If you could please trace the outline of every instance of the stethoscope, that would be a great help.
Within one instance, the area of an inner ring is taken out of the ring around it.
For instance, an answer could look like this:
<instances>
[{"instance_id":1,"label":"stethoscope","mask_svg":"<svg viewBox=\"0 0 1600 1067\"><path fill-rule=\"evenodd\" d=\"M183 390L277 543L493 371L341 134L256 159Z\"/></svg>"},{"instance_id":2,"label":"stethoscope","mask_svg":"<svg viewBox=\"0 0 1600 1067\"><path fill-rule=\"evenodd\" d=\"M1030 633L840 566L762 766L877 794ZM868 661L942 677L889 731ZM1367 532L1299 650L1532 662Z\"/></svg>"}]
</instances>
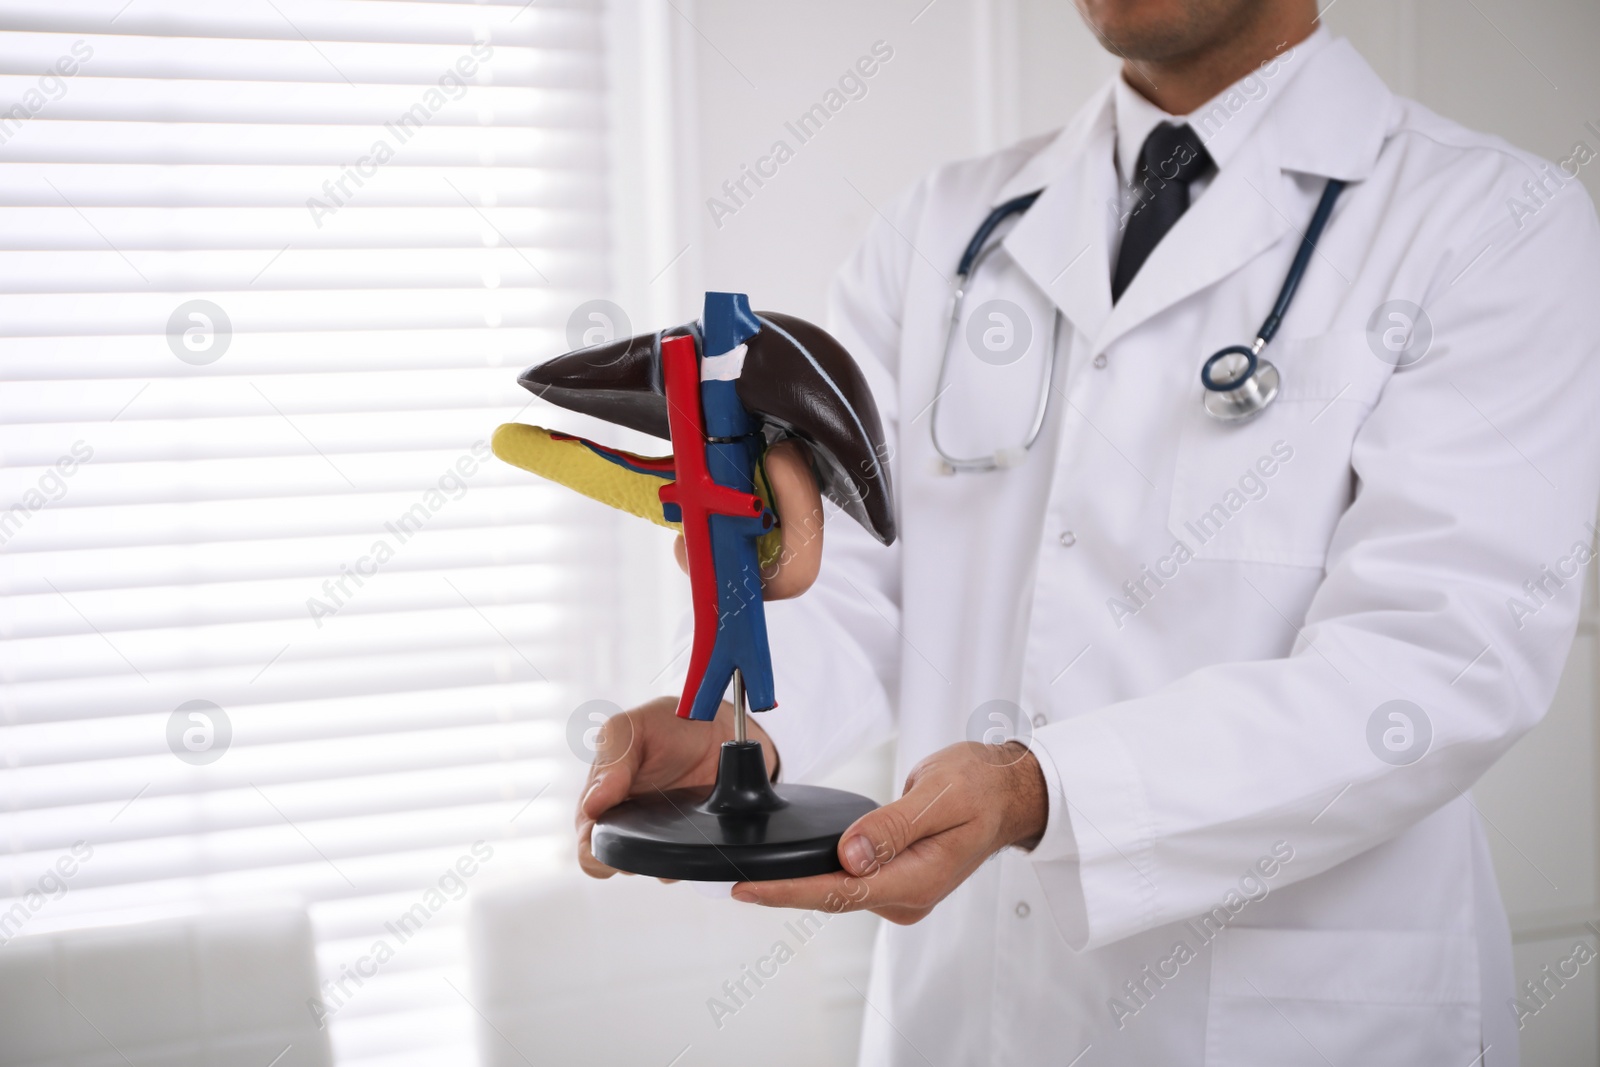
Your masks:
<instances>
[{"instance_id":1,"label":"stethoscope","mask_svg":"<svg viewBox=\"0 0 1600 1067\"><path fill-rule=\"evenodd\" d=\"M1205 361L1201 370L1204 410L1219 421L1234 423L1245 421L1263 412L1279 394L1282 376L1277 367L1260 354L1279 329L1345 183L1336 179L1328 180L1271 311L1262 324L1253 344L1224 347ZM1059 315L1053 316L1048 358L1043 361L1040 397L1027 433L1019 445L979 457L959 458L946 453L937 435L939 403L946 389L950 351L959 324L969 283L978 266L1000 244L986 245L993 232L1008 218L1028 211L1040 194L1041 190L1008 201L992 209L974 233L959 260L952 293L934 399L930 406L930 431L933 447L947 473L992 471L1017 466L1039 437L1049 410L1053 361L1059 326Z\"/></svg>"},{"instance_id":2,"label":"stethoscope","mask_svg":"<svg viewBox=\"0 0 1600 1067\"><path fill-rule=\"evenodd\" d=\"M1059 314L1053 315L1049 347L1045 350L1051 358L1044 359L1038 402L1026 436L1018 446L1000 449L988 456L961 459L952 456L941 446L938 436L938 420L940 401L947 389L950 348L961 317L968 284L978 265L999 246L999 242L985 247L991 235L1008 218L1026 212L1042 193L1042 189L1012 199L994 208L977 228L961 256L952 285L952 294L935 393L929 412L932 445L943 465L945 474L992 471L1018 465L1041 433L1049 408L1054 354L1058 340Z\"/></svg>"}]
</instances>

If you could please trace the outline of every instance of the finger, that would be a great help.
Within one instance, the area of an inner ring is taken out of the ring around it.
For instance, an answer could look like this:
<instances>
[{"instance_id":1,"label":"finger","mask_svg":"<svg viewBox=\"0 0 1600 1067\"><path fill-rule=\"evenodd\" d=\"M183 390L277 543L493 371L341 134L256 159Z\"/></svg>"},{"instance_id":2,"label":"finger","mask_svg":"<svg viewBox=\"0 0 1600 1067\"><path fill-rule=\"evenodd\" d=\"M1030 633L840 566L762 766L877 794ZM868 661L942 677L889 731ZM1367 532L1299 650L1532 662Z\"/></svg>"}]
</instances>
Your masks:
<instances>
[{"instance_id":1,"label":"finger","mask_svg":"<svg viewBox=\"0 0 1600 1067\"><path fill-rule=\"evenodd\" d=\"M628 797L633 775L624 769L609 768L595 775L581 799L579 810L582 818L592 821Z\"/></svg>"},{"instance_id":2,"label":"finger","mask_svg":"<svg viewBox=\"0 0 1600 1067\"><path fill-rule=\"evenodd\" d=\"M739 883L732 892L736 900L765 906L837 912L904 908L925 911L942 897L949 882L951 864L948 850L937 837L921 840L863 877L842 872L799 879Z\"/></svg>"},{"instance_id":3,"label":"finger","mask_svg":"<svg viewBox=\"0 0 1600 1067\"><path fill-rule=\"evenodd\" d=\"M944 840L970 819L959 798L967 795L941 774L920 775L915 770L902 798L862 816L842 834L839 853L845 873L760 883L744 883L734 888L735 899L767 906L856 910L904 906L924 912L942 897L953 876L965 877L975 865L968 858L957 858L960 843Z\"/></svg>"},{"instance_id":4,"label":"finger","mask_svg":"<svg viewBox=\"0 0 1600 1067\"><path fill-rule=\"evenodd\" d=\"M763 457L763 465L779 520L782 543L777 563L762 573L764 600L780 600L797 596L809 589L818 576L822 556L824 519L820 491L804 446L792 438L772 446Z\"/></svg>"},{"instance_id":5,"label":"finger","mask_svg":"<svg viewBox=\"0 0 1600 1067\"><path fill-rule=\"evenodd\" d=\"M862 880L846 874L834 873L803 878L739 883L731 889L731 896L737 901L773 907L789 907L837 912L860 909L859 899L864 895L859 887Z\"/></svg>"},{"instance_id":6,"label":"finger","mask_svg":"<svg viewBox=\"0 0 1600 1067\"><path fill-rule=\"evenodd\" d=\"M684 574L689 574L687 550L685 538L680 533L674 540L673 549L675 561Z\"/></svg>"},{"instance_id":7,"label":"finger","mask_svg":"<svg viewBox=\"0 0 1600 1067\"><path fill-rule=\"evenodd\" d=\"M645 746L640 736L643 726L638 715L631 711L614 715L606 721L596 737L595 758L591 766L579 808L580 817L594 819L628 796L642 759Z\"/></svg>"},{"instance_id":8,"label":"finger","mask_svg":"<svg viewBox=\"0 0 1600 1067\"><path fill-rule=\"evenodd\" d=\"M914 908L907 906L893 906L880 908L868 908L872 913L898 925L911 925L926 917L931 912L932 908Z\"/></svg>"},{"instance_id":9,"label":"finger","mask_svg":"<svg viewBox=\"0 0 1600 1067\"><path fill-rule=\"evenodd\" d=\"M620 872L604 863L593 857L591 838L594 823L590 821L581 829L577 844L577 856L580 867L586 875L599 879L607 879Z\"/></svg>"},{"instance_id":10,"label":"finger","mask_svg":"<svg viewBox=\"0 0 1600 1067\"><path fill-rule=\"evenodd\" d=\"M902 798L862 815L840 836L839 857L845 871L858 876L865 876L907 851L918 841L964 823L969 816L960 800L967 793L954 789L956 781L938 776L918 776L914 773Z\"/></svg>"}]
</instances>

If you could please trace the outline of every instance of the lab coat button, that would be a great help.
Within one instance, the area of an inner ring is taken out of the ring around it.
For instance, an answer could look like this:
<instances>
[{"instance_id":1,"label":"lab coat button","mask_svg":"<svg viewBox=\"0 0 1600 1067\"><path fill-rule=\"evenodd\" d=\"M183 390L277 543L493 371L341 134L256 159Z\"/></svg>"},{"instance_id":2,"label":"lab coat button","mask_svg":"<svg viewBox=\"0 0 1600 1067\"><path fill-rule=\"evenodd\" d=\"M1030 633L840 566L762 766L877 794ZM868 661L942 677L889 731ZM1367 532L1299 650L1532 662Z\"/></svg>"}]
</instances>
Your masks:
<instances>
[{"instance_id":1,"label":"lab coat button","mask_svg":"<svg viewBox=\"0 0 1600 1067\"><path fill-rule=\"evenodd\" d=\"M1107 365L1107 357L1103 352L1095 356L1092 362L1095 369L1104 369Z\"/></svg>"},{"instance_id":2,"label":"lab coat button","mask_svg":"<svg viewBox=\"0 0 1600 1067\"><path fill-rule=\"evenodd\" d=\"M1059 535L1059 543L1065 548L1069 548L1076 544L1076 534L1071 530L1064 530Z\"/></svg>"},{"instance_id":3,"label":"lab coat button","mask_svg":"<svg viewBox=\"0 0 1600 1067\"><path fill-rule=\"evenodd\" d=\"M1031 911L1030 906L1025 902L1018 902L1015 908L1015 914L1020 919L1024 919L1028 917Z\"/></svg>"},{"instance_id":4,"label":"lab coat button","mask_svg":"<svg viewBox=\"0 0 1600 1067\"><path fill-rule=\"evenodd\" d=\"M1031 722L1034 727L1043 727L1047 721L1045 715L1042 713L1036 713L1032 718Z\"/></svg>"}]
</instances>

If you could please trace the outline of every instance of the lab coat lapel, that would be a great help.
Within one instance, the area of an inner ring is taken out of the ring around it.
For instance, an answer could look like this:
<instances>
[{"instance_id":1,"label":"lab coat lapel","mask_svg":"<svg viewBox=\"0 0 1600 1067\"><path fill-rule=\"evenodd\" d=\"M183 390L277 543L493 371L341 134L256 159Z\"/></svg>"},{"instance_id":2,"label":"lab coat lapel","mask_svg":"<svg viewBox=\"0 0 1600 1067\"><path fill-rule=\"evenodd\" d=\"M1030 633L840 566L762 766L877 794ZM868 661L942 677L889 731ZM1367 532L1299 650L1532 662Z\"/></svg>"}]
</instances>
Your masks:
<instances>
[{"instance_id":1,"label":"lab coat lapel","mask_svg":"<svg viewBox=\"0 0 1600 1067\"><path fill-rule=\"evenodd\" d=\"M1350 44L1343 39L1332 41L1290 82L1233 162L1219 170L1213 183L1159 243L1093 338L1092 349L1097 353L1164 310L1218 282L1286 238L1296 240L1308 220L1302 198L1296 198L1287 171L1358 182L1370 175L1395 114L1393 95ZM1264 294L1261 315L1265 315L1273 293Z\"/></svg>"},{"instance_id":2,"label":"lab coat lapel","mask_svg":"<svg viewBox=\"0 0 1600 1067\"><path fill-rule=\"evenodd\" d=\"M1112 155L1113 119L1109 85L1088 103L1065 129L1008 182L995 203L1044 187L1040 197L1003 241L1003 247L1032 282L1043 291L1079 333L1093 337L1111 314L1107 236L1116 202L1116 180Z\"/></svg>"},{"instance_id":3,"label":"lab coat lapel","mask_svg":"<svg viewBox=\"0 0 1600 1067\"><path fill-rule=\"evenodd\" d=\"M1219 171L1211 185L1156 246L1097 333L1092 335L1094 352L1103 351L1124 334L1186 298L1220 281L1278 242L1292 228L1288 218L1293 209L1283 202L1283 177L1276 163L1277 153L1266 144L1269 130L1258 130L1250 148L1226 168Z\"/></svg>"},{"instance_id":4,"label":"lab coat lapel","mask_svg":"<svg viewBox=\"0 0 1600 1067\"><path fill-rule=\"evenodd\" d=\"M1220 281L1304 226L1286 170L1358 182L1370 173L1394 115L1392 94L1350 44L1342 39L1328 43L1288 85L1240 152L1151 254L1115 307L1110 296L1111 241L1121 241L1112 221L1117 202L1111 84L1102 88L1067 126L1008 181L993 204L1042 188L1041 196L1004 239L1003 248L1099 354L1120 337L1177 303Z\"/></svg>"}]
</instances>

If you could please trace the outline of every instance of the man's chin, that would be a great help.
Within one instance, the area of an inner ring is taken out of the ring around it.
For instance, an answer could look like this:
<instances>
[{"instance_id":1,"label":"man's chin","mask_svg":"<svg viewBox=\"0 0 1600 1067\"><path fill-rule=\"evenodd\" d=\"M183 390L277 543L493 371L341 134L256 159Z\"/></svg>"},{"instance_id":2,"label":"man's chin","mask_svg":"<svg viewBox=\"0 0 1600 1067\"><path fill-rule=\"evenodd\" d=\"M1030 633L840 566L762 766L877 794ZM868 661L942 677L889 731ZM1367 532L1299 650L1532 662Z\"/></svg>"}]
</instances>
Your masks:
<instances>
[{"instance_id":1,"label":"man's chin","mask_svg":"<svg viewBox=\"0 0 1600 1067\"><path fill-rule=\"evenodd\" d=\"M1259 0L1087 0L1076 0L1081 16L1104 48L1125 59L1138 62L1166 62L1197 54L1215 45L1219 40L1235 33L1251 19L1260 5Z\"/></svg>"}]
</instances>

